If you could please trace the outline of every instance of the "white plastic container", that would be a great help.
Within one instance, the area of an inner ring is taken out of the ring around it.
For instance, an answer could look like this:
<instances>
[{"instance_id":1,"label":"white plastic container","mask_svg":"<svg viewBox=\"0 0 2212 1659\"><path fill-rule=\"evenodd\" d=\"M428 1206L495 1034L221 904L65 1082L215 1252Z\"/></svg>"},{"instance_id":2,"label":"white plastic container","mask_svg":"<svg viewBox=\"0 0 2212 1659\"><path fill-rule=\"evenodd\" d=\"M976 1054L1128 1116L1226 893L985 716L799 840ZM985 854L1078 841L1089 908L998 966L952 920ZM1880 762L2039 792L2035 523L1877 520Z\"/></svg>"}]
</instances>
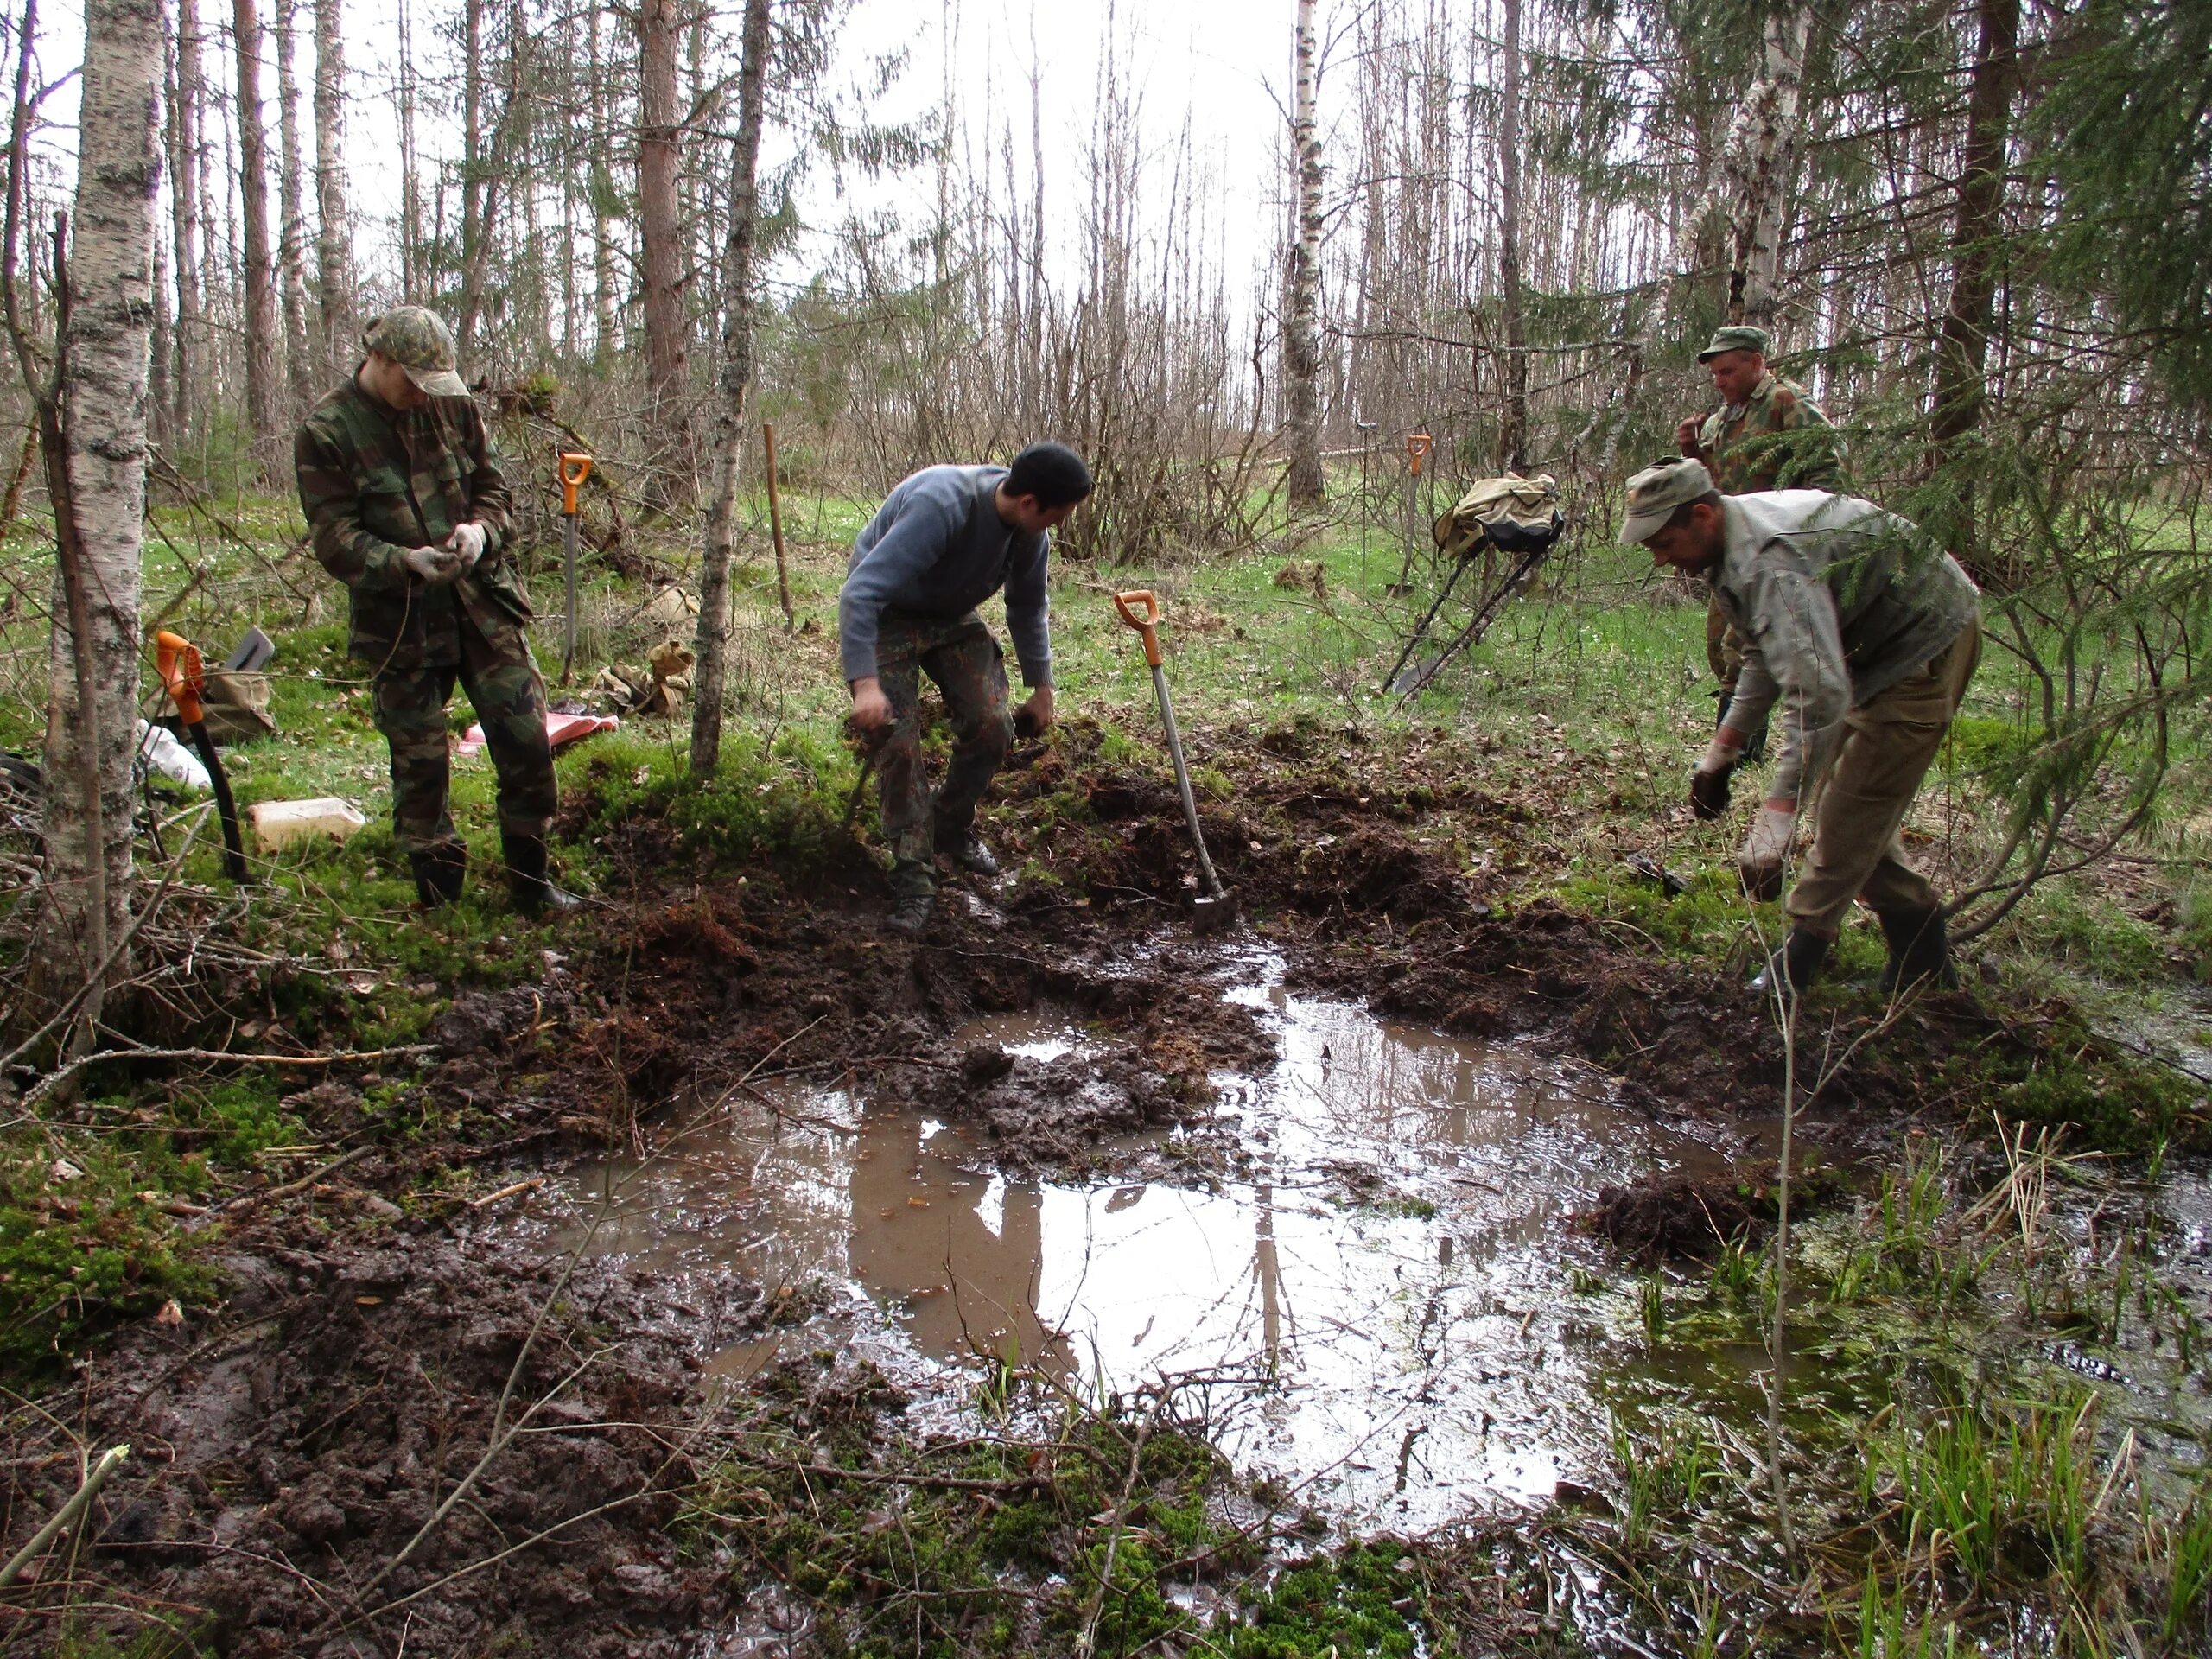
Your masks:
<instances>
[{"instance_id":1,"label":"white plastic container","mask_svg":"<svg viewBox=\"0 0 2212 1659\"><path fill-rule=\"evenodd\" d=\"M327 836L342 843L366 824L365 816L347 802L337 798L318 798L302 800L259 803L246 810L256 842L264 851L272 851L302 840Z\"/></svg>"}]
</instances>

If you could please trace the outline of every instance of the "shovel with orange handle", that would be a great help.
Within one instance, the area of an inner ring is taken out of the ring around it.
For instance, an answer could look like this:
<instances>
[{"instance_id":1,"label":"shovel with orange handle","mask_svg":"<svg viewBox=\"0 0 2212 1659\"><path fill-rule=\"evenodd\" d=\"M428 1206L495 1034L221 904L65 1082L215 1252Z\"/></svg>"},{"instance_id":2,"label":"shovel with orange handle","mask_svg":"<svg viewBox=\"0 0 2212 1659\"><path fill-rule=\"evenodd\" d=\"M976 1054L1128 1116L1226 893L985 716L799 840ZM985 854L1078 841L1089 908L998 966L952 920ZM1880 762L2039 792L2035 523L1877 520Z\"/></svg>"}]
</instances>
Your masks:
<instances>
[{"instance_id":1,"label":"shovel with orange handle","mask_svg":"<svg viewBox=\"0 0 2212 1659\"><path fill-rule=\"evenodd\" d=\"M587 454L563 451L557 456L558 474L563 490L563 513L564 517L564 557L566 594L563 658L559 683L566 686L570 681L577 639L578 582L576 564L578 541L579 492L593 469L593 457Z\"/></svg>"},{"instance_id":2,"label":"shovel with orange handle","mask_svg":"<svg viewBox=\"0 0 2212 1659\"><path fill-rule=\"evenodd\" d=\"M155 635L156 668L193 744L207 770L224 836L226 871L232 881L242 884L249 880L236 808L227 779L205 722L203 659L198 647L179 634L162 629Z\"/></svg>"},{"instance_id":3,"label":"shovel with orange handle","mask_svg":"<svg viewBox=\"0 0 2212 1659\"><path fill-rule=\"evenodd\" d=\"M1180 736L1165 677L1157 631L1160 613L1157 599L1147 589L1115 594L1113 601L1123 623L1141 634L1164 726L1185 817L1204 882L1204 892L1192 900L1192 923L1201 932L1222 926L1235 919L1236 906L1221 885L1205 847Z\"/></svg>"}]
</instances>

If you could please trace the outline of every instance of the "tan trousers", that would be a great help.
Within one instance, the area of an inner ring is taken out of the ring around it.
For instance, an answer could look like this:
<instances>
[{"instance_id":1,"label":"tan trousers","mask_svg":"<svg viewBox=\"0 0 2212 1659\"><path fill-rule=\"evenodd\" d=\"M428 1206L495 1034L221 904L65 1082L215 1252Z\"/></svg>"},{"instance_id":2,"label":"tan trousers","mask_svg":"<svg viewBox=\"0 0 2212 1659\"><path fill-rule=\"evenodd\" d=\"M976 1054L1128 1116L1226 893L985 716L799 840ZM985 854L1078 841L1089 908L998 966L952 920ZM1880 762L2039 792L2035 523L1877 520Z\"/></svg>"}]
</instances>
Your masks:
<instances>
[{"instance_id":1,"label":"tan trousers","mask_svg":"<svg viewBox=\"0 0 2212 1659\"><path fill-rule=\"evenodd\" d=\"M1938 658L1847 715L1841 747L1818 798L1815 836L1802 873L1784 906L1793 926L1833 938L1855 897L1877 912L1929 912L1941 906L1936 889L1908 861L1899 829L1978 665L1980 650L1980 624L1971 620L1957 639Z\"/></svg>"}]
</instances>

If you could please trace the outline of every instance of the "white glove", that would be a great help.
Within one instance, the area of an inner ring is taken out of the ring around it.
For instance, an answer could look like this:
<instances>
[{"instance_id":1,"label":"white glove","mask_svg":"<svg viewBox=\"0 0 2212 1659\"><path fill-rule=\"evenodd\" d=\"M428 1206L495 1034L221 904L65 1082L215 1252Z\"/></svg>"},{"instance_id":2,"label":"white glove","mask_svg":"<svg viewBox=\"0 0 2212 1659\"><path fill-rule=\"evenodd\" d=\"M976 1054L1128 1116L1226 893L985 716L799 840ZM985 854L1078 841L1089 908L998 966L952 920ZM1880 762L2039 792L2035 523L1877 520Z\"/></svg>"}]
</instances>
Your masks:
<instances>
[{"instance_id":1,"label":"white glove","mask_svg":"<svg viewBox=\"0 0 2212 1659\"><path fill-rule=\"evenodd\" d=\"M1739 854L1739 872L1744 887L1755 898L1769 901L1780 896L1785 862L1794 834L1796 812L1763 804Z\"/></svg>"},{"instance_id":2,"label":"white glove","mask_svg":"<svg viewBox=\"0 0 2212 1659\"><path fill-rule=\"evenodd\" d=\"M461 554L451 548L419 547L409 550L404 554L403 563L407 571L428 587L438 587L448 584L458 579L464 568Z\"/></svg>"},{"instance_id":3,"label":"white glove","mask_svg":"<svg viewBox=\"0 0 2212 1659\"><path fill-rule=\"evenodd\" d=\"M473 571L484 552L488 534L481 524L470 521L456 525L446 545L461 556L461 575Z\"/></svg>"}]
</instances>

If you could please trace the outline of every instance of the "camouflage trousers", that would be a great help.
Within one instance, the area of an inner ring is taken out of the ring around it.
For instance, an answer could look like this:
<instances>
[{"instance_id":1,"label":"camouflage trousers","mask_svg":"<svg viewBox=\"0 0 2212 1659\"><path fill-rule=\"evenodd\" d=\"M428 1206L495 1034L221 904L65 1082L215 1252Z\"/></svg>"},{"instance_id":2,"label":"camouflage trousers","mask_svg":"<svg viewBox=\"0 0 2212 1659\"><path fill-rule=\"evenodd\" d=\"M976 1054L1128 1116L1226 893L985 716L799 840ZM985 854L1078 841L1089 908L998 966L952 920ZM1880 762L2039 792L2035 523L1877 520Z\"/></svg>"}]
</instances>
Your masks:
<instances>
[{"instance_id":1,"label":"camouflage trousers","mask_svg":"<svg viewBox=\"0 0 2212 1659\"><path fill-rule=\"evenodd\" d=\"M963 841L971 831L976 806L1003 761L1014 735L1001 647L976 613L947 621L886 611L880 619L877 675L893 716L868 744L878 773L883 833L893 849L893 886L933 887L935 849ZM931 796L921 752L920 677L924 672L939 688L955 739L944 783Z\"/></svg>"},{"instance_id":2,"label":"camouflage trousers","mask_svg":"<svg viewBox=\"0 0 2212 1659\"><path fill-rule=\"evenodd\" d=\"M456 838L448 810L449 739L446 710L457 679L482 724L497 777L499 818L504 834L542 838L557 807L556 790L546 729L547 702L543 681L519 628L492 640L464 616L458 620L461 660L458 664L384 670L373 680L374 722L390 746L395 837L404 852L423 852Z\"/></svg>"}]
</instances>

